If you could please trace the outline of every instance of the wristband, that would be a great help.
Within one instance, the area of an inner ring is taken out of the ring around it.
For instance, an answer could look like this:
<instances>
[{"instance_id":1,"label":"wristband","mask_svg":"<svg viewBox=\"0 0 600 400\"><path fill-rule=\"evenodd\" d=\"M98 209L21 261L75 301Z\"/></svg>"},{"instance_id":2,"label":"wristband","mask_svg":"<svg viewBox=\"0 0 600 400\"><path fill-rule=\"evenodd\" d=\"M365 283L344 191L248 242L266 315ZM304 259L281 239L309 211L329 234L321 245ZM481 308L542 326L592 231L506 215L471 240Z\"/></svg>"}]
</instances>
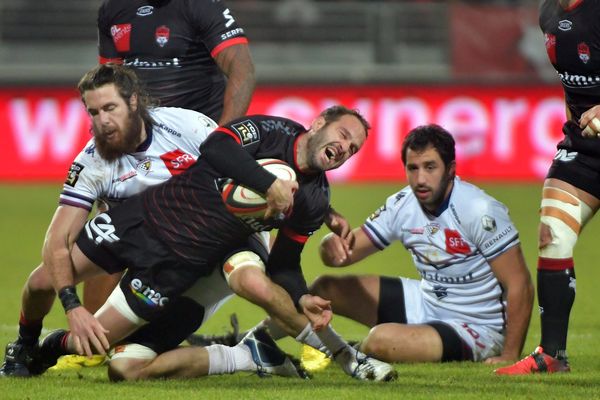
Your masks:
<instances>
[{"instance_id":1,"label":"wristband","mask_svg":"<svg viewBox=\"0 0 600 400\"><path fill-rule=\"evenodd\" d=\"M59 290L58 295L59 298L65 311L65 313L74 308L81 306L81 303L76 292L76 288L73 286L66 286Z\"/></svg>"}]
</instances>

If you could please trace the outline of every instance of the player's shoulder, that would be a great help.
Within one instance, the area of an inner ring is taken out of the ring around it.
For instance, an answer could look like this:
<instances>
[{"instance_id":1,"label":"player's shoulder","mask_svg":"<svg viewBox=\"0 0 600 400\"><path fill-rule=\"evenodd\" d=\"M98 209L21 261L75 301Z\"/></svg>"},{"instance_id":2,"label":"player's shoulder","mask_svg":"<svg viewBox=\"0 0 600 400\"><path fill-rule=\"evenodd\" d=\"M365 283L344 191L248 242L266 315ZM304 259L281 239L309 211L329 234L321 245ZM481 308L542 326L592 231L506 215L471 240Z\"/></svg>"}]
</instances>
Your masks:
<instances>
[{"instance_id":1,"label":"player's shoulder","mask_svg":"<svg viewBox=\"0 0 600 400\"><path fill-rule=\"evenodd\" d=\"M270 115L256 114L240 118L240 121L247 120L254 121L258 127L263 132L277 132L284 133L291 136L294 136L301 132L305 132L306 128L300 123L288 118L284 117Z\"/></svg>"},{"instance_id":2,"label":"player's shoulder","mask_svg":"<svg viewBox=\"0 0 600 400\"><path fill-rule=\"evenodd\" d=\"M110 162L101 157L96 147L96 143L94 138L91 138L85 145L74 159L73 164L79 164L85 166L89 169L103 169L107 167L110 163Z\"/></svg>"},{"instance_id":3,"label":"player's shoulder","mask_svg":"<svg viewBox=\"0 0 600 400\"><path fill-rule=\"evenodd\" d=\"M217 126L216 122L209 117L199 112L188 109L176 107L156 107L149 110L150 115L155 125L172 134L178 135L193 133L197 133L199 129L212 132Z\"/></svg>"},{"instance_id":4,"label":"player's shoulder","mask_svg":"<svg viewBox=\"0 0 600 400\"><path fill-rule=\"evenodd\" d=\"M487 193L482 189L475 185L464 181L457 177L454 181L454 185L450 201L451 206L464 221L473 220L478 220L484 215L488 215L493 214L499 211L505 212L506 208L502 203Z\"/></svg>"}]
</instances>

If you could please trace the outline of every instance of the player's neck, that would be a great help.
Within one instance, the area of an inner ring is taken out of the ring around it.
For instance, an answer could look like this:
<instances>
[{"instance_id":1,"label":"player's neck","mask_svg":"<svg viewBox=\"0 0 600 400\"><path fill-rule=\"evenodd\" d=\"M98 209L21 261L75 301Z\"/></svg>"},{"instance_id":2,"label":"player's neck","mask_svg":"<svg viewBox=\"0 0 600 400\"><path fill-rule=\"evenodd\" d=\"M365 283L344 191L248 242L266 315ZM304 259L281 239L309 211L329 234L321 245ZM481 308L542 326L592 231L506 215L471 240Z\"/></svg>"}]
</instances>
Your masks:
<instances>
[{"instance_id":1,"label":"player's neck","mask_svg":"<svg viewBox=\"0 0 600 400\"><path fill-rule=\"evenodd\" d=\"M304 132L297 137L294 149L295 154L294 155L296 165L301 172L306 173L310 173L311 171L308 164L308 159L306 150L308 142L308 133Z\"/></svg>"}]
</instances>

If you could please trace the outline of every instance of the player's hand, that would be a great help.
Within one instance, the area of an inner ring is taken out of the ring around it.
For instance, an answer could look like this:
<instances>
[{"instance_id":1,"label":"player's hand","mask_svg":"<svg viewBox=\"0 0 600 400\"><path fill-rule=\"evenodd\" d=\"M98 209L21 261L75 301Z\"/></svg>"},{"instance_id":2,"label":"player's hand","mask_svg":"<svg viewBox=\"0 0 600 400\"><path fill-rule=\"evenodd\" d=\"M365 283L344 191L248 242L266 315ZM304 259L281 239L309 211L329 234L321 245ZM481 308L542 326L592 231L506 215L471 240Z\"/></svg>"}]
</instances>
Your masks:
<instances>
[{"instance_id":1,"label":"player's hand","mask_svg":"<svg viewBox=\"0 0 600 400\"><path fill-rule=\"evenodd\" d=\"M295 192L298 188L298 183L295 181L284 180L277 178L269 188L266 193L267 207L265 214L265 219L274 218L279 218L281 214L286 215L293 209L293 197Z\"/></svg>"},{"instance_id":2,"label":"player's hand","mask_svg":"<svg viewBox=\"0 0 600 400\"><path fill-rule=\"evenodd\" d=\"M327 215L325 219L325 223L330 230L342 238L347 239L348 236L353 234L352 233L350 225L343 215L342 215L332 208L330 207Z\"/></svg>"},{"instance_id":3,"label":"player's hand","mask_svg":"<svg viewBox=\"0 0 600 400\"><path fill-rule=\"evenodd\" d=\"M302 306L303 312L310 322L313 330L318 331L322 329L328 325L332 318L331 302L320 297L308 294L301 296L299 303Z\"/></svg>"},{"instance_id":4,"label":"player's hand","mask_svg":"<svg viewBox=\"0 0 600 400\"><path fill-rule=\"evenodd\" d=\"M68 323L71 331L71 337L77 353L81 355L86 355L90 357L94 354L94 350L99 354L106 355L106 352L109 348L109 342L106 336L108 332L92 314L81 305L68 311L67 314Z\"/></svg>"},{"instance_id":5,"label":"player's hand","mask_svg":"<svg viewBox=\"0 0 600 400\"><path fill-rule=\"evenodd\" d=\"M324 264L331 267L338 267L346 265L350 261L350 257L352 253L352 243L336 234L332 232L323 237L320 244L319 249L320 256ZM354 239L352 235L351 240Z\"/></svg>"},{"instance_id":6,"label":"player's hand","mask_svg":"<svg viewBox=\"0 0 600 400\"><path fill-rule=\"evenodd\" d=\"M514 362L518 360L518 357L505 356L501 355L499 356L491 357L484 360L484 363L492 365L495 364Z\"/></svg>"},{"instance_id":7,"label":"player's hand","mask_svg":"<svg viewBox=\"0 0 600 400\"><path fill-rule=\"evenodd\" d=\"M596 105L583 113L579 121L579 125L582 130L583 128L582 135L585 137L589 137L596 138L600 137L600 105Z\"/></svg>"}]
</instances>

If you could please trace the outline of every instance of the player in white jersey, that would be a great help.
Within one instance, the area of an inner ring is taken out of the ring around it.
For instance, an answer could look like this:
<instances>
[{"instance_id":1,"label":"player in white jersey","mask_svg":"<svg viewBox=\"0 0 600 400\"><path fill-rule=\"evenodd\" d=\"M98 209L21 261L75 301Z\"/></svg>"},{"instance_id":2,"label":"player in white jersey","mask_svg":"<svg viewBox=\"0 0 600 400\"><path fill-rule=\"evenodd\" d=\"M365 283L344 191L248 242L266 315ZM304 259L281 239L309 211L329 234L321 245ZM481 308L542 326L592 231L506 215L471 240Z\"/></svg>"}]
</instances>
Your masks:
<instances>
[{"instance_id":1,"label":"player in white jersey","mask_svg":"<svg viewBox=\"0 0 600 400\"><path fill-rule=\"evenodd\" d=\"M517 230L511 221L505 206L476 187L455 177L454 140L448 132L436 125L427 125L413 129L404 141L402 152L409 186L388 198L385 204L369 217L362 227L354 229L354 243L350 244L335 234L329 234L322 241L320 251L325 264L338 267L353 264L397 241L401 242L411 254L421 279L395 278L372 275L322 276L311 285L311 292L331 300L333 311L371 327L369 334L360 344L361 351L386 361L399 362L428 362L466 360L494 363L519 359L529 323L533 299L533 286L520 247Z\"/></svg>"},{"instance_id":2,"label":"player in white jersey","mask_svg":"<svg viewBox=\"0 0 600 400\"><path fill-rule=\"evenodd\" d=\"M91 118L94 135L72 164L61 194L58 207L46 235L43 251L43 262L29 277L24 287L18 339L7 345L4 363L0 369L0 376L36 376L51 365L45 365L38 343L44 317L49 313L57 293L65 310L71 332L80 354L89 350L88 340L82 340L91 333L106 332L100 323L82 306L76 293L74 275L78 274L70 256L70 249L86 221L95 201L104 201L107 205L120 202L150 186L161 183L191 166L199 155L199 146L217 126L211 119L194 111L177 108L149 108L149 99L145 97L134 73L123 67L106 64L92 69L80 80L79 89L84 103ZM174 348L205 321L232 293L218 268L218 273L202 278L179 298L173 300L169 305L171 312L163 318L145 325L118 347L114 363L110 366L113 371L127 371L129 377L156 377L146 371L159 354ZM246 265L264 269L268 246L265 240L256 237L248 241L248 246L234 251L222 261L235 265L237 259ZM259 361L254 360L249 349L242 349L243 368L265 370ZM268 360L271 356L290 361L273 344L266 355L259 350L257 355ZM108 302L115 307L122 307L126 300L112 295ZM297 375L295 367L270 372ZM250 336L247 347L257 346L262 340ZM108 350L108 344L96 340L93 344L96 348ZM97 273L113 273L117 271L98 269ZM215 347L212 352L219 356L223 351ZM86 278L85 274L79 274L79 281ZM109 237L111 232L101 232ZM281 361L274 364L277 369Z\"/></svg>"}]
</instances>

